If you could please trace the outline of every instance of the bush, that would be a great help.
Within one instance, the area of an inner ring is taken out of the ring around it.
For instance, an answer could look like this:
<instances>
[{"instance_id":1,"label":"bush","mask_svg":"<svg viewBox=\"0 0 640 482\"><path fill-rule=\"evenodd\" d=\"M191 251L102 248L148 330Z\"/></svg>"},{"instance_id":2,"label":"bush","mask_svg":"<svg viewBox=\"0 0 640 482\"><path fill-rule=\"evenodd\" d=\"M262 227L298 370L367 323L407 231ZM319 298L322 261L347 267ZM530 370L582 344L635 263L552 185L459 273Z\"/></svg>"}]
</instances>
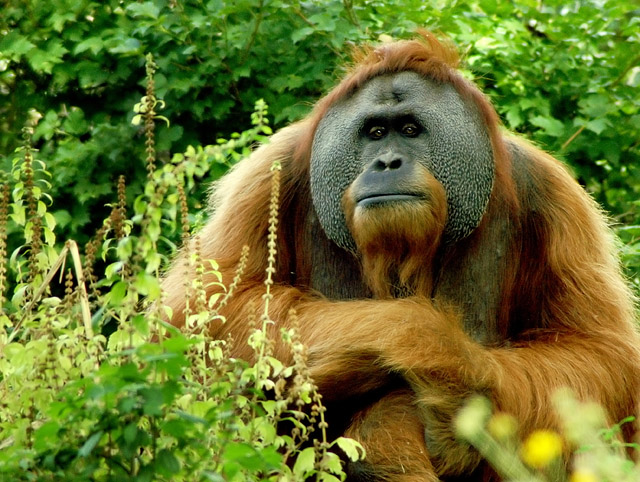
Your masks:
<instances>
[{"instance_id":1,"label":"bush","mask_svg":"<svg viewBox=\"0 0 640 482\"><path fill-rule=\"evenodd\" d=\"M153 61L147 57L149 89L136 108L145 126L148 180L144 192L135 199L133 217L126 217L123 182L119 184L119 201L112 210L82 264L76 242L70 241L57 250L53 233L55 221L45 208L47 173L27 142L14 162L13 201L6 183L0 213L0 294L13 293L9 306L25 307L1 314L3 356L0 360L0 475L11 480L301 480L309 477L329 481L345 478L336 447L355 460L362 454L359 445L348 439L327 440L323 404L307 371L305 349L292 330L282 334L292 347L294 366L286 366L271 356L266 330L269 305L249 341L256 354L253 365L229 357L229 341L213 340L208 334L208 324L222 321L216 310L232 293L232 285L225 296L205 300L201 277L184 288L199 300L191 309L184 331L167 324L160 294L159 275L164 257L158 248L166 236L181 230L183 239L189 235L185 191L209 170L211 158L225 161L240 156L243 148L270 133L264 103L258 103L251 129L215 145L174 156L171 162L156 170L153 140L159 105L153 90ZM9 209L14 222L22 228L27 245L12 256L8 267L16 279L7 290L6 232ZM198 273L216 269L215 261L200 259L197 249L189 258ZM75 270L67 269L62 287L52 282L69 257ZM93 264L99 253L107 263L103 273L96 273ZM143 312L138 308L143 297L148 308ZM105 336L111 324L116 330Z\"/></svg>"}]
</instances>

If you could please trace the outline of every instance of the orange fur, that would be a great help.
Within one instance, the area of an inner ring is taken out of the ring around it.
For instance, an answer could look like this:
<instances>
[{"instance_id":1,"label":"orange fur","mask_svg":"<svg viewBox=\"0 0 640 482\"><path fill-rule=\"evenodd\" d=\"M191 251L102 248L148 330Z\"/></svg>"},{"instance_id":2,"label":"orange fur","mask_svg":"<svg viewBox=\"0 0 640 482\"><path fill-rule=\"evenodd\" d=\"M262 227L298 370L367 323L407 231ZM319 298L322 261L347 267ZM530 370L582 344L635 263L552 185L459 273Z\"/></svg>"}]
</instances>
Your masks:
<instances>
[{"instance_id":1,"label":"orange fur","mask_svg":"<svg viewBox=\"0 0 640 482\"><path fill-rule=\"evenodd\" d=\"M346 191L343 200L347 221L363 260L363 272L365 280L377 298L391 297L394 292L403 292L409 294L430 293L433 286L432 262L440 242L445 227L447 210L446 197L443 187L424 167L417 166L421 173L410 187L413 191L428 194L428 199L419 203L402 204L391 207L386 205L373 210L369 209L355 208L350 200L350 188Z\"/></svg>"},{"instance_id":2,"label":"orange fur","mask_svg":"<svg viewBox=\"0 0 640 482\"><path fill-rule=\"evenodd\" d=\"M282 162L281 198L278 259L270 313L274 338L280 328L289 326L288 310L296 309L301 339L309 345L311 371L326 400L353 421L346 431L369 447L368 467L378 480L437 480L438 476L467 474L467 480L490 480L492 473L483 469L478 453L455 439L451 422L466 397L474 392L488 394L497 409L516 415L523 432L558 425L551 408L551 397L558 387L569 386L580 399L600 402L612 423L636 412L640 390L640 342L634 322L634 299L621 274L612 235L601 212L557 160L522 141L502 134L495 111L479 90L456 71L457 57L452 49L426 33L422 39L360 50L356 65L333 91L320 101L308 118L283 130L220 181L213 194L214 214L200 234L202 257L218 259L226 284L232 279L243 245L251 247L243 281L222 313L228 321L211 326L213 336L235 335L234 356L249 358L253 354L243 341L249 334L249 306L260 306L267 255L266 241L270 185L270 165L276 159ZM311 234L314 216L309 193L309 155L316 126L333 102L349 95L375 75L412 70L440 82L450 82L464 99L477 105L491 138L496 170L493 192L484 217L476 232L449 249L438 248L447 208L436 182L426 173L422 181L435 201L408 211L392 210L381 220L364 218L345 202L345 209L361 255L362 278L375 298L339 301L327 299L310 287L315 240ZM179 257L163 284L177 326L183 323L185 274ZM353 401L374 392L379 398L368 407L355 409ZM288 362L291 356L286 345L275 343L275 355ZM394 283L407 287L408 298L392 299ZM625 435L629 438L634 427L628 425Z\"/></svg>"},{"instance_id":3,"label":"orange fur","mask_svg":"<svg viewBox=\"0 0 640 482\"><path fill-rule=\"evenodd\" d=\"M421 421L416 410L413 394L406 390L400 390L387 396L356 415L345 435L359 439L368 454L367 460L350 468L349 478L355 477L366 480L370 477L376 480L387 482L434 482L438 480L423 442L424 438Z\"/></svg>"}]
</instances>

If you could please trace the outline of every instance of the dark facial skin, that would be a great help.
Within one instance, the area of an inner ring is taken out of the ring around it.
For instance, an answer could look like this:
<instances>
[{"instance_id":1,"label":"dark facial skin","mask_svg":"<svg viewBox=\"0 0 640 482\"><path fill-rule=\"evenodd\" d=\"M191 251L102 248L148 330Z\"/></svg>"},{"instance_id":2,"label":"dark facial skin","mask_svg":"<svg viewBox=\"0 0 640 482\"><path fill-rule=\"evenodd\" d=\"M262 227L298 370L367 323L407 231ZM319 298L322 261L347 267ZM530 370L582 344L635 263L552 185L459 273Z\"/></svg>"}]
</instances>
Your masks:
<instances>
[{"instance_id":1,"label":"dark facial skin","mask_svg":"<svg viewBox=\"0 0 640 482\"><path fill-rule=\"evenodd\" d=\"M451 85L437 83L414 72L405 72L373 78L351 96L332 106L319 124L313 143L311 162L311 182L312 200L320 222L328 237L339 246L352 252L357 250L347 226L341 202L345 191L352 185L359 207L370 207L379 203L419 201L429 193L415 192L414 180L418 163L444 186L447 198L448 216L444 239L448 243L464 238L476 228L482 218L492 189L494 170L493 155L489 137L476 109L463 100Z\"/></svg>"},{"instance_id":2,"label":"dark facial skin","mask_svg":"<svg viewBox=\"0 0 640 482\"><path fill-rule=\"evenodd\" d=\"M373 118L367 121L361 132L362 142L362 155L364 159L372 159L354 183L351 192L357 207L370 208L386 203L421 201L428 197L428 193L423 192L411 181L417 174L415 170L416 160L425 148L425 137L424 130L413 116L402 115L396 116L391 111L388 116Z\"/></svg>"}]
</instances>

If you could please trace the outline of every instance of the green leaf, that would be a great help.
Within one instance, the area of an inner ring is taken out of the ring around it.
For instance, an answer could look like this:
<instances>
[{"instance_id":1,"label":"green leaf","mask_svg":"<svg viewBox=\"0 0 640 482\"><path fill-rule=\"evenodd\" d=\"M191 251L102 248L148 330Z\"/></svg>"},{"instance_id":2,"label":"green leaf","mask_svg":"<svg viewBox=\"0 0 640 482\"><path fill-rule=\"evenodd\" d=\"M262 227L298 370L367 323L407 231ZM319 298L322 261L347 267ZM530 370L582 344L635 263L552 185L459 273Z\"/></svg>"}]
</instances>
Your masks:
<instances>
[{"instance_id":1,"label":"green leaf","mask_svg":"<svg viewBox=\"0 0 640 482\"><path fill-rule=\"evenodd\" d=\"M161 426L161 431L166 434L171 436L177 439L181 439L185 437L188 432L192 429L192 424L179 419L173 419L163 422Z\"/></svg>"},{"instance_id":2,"label":"green leaf","mask_svg":"<svg viewBox=\"0 0 640 482\"><path fill-rule=\"evenodd\" d=\"M51 213L47 212L44 215L44 220L46 227L50 229L51 230L55 229L56 225L57 224L55 215Z\"/></svg>"},{"instance_id":3,"label":"green leaf","mask_svg":"<svg viewBox=\"0 0 640 482\"><path fill-rule=\"evenodd\" d=\"M49 57L49 61L54 63L58 63L62 62L62 57L69 51L64 46L61 40L56 38L49 41L46 47L46 51Z\"/></svg>"},{"instance_id":4,"label":"green leaf","mask_svg":"<svg viewBox=\"0 0 640 482\"><path fill-rule=\"evenodd\" d=\"M611 102L607 95L599 94L595 94L582 99L578 102L581 108L581 112L588 117L595 118L604 116L609 110Z\"/></svg>"},{"instance_id":5,"label":"green leaf","mask_svg":"<svg viewBox=\"0 0 640 482\"><path fill-rule=\"evenodd\" d=\"M560 121L551 117L536 116L530 119L531 124L542 128L549 135L553 137L561 137L564 133L564 124Z\"/></svg>"},{"instance_id":6,"label":"green leaf","mask_svg":"<svg viewBox=\"0 0 640 482\"><path fill-rule=\"evenodd\" d=\"M497 12L497 8L496 1L494 0L480 0L479 5L482 10L489 15L493 15Z\"/></svg>"},{"instance_id":7,"label":"green leaf","mask_svg":"<svg viewBox=\"0 0 640 482\"><path fill-rule=\"evenodd\" d=\"M271 445L264 448L261 453L264 463L266 470L274 470L279 468L282 466L283 456L275 445ZM275 425L272 429L276 430Z\"/></svg>"},{"instance_id":8,"label":"green leaf","mask_svg":"<svg viewBox=\"0 0 640 482\"><path fill-rule=\"evenodd\" d=\"M143 271L138 273L136 277L135 284L136 289L144 296L148 296L150 300L154 300L159 298L161 291L159 279L155 276ZM153 253L153 257L159 257L158 253Z\"/></svg>"},{"instance_id":9,"label":"green leaf","mask_svg":"<svg viewBox=\"0 0 640 482\"><path fill-rule=\"evenodd\" d=\"M97 86L107 82L109 78L109 73L102 69L100 63L88 61L84 61L77 64L75 69L77 73L79 83L81 88L89 88Z\"/></svg>"},{"instance_id":10,"label":"green leaf","mask_svg":"<svg viewBox=\"0 0 640 482\"><path fill-rule=\"evenodd\" d=\"M64 130L70 134L78 136L82 135L86 133L89 127L89 125L85 118L85 115L83 110L74 107L70 111L66 120L64 121L63 126Z\"/></svg>"},{"instance_id":11,"label":"green leaf","mask_svg":"<svg viewBox=\"0 0 640 482\"><path fill-rule=\"evenodd\" d=\"M135 411L138 405L136 399L130 396L121 398L118 402L118 410L123 414L128 414ZM138 432L136 430L135 435L137 436Z\"/></svg>"},{"instance_id":12,"label":"green leaf","mask_svg":"<svg viewBox=\"0 0 640 482\"><path fill-rule=\"evenodd\" d=\"M135 441L137 437L138 433L138 428L136 422L131 423L127 424L122 433L125 441L127 444L132 445Z\"/></svg>"},{"instance_id":13,"label":"green leaf","mask_svg":"<svg viewBox=\"0 0 640 482\"><path fill-rule=\"evenodd\" d=\"M277 407L277 402L274 400L264 400L260 402L260 403L265 411L269 416L273 416L275 415L275 411Z\"/></svg>"},{"instance_id":14,"label":"green leaf","mask_svg":"<svg viewBox=\"0 0 640 482\"><path fill-rule=\"evenodd\" d=\"M500 45L495 38L491 37L484 37L479 39L475 42L474 47L480 50L489 50L494 49L500 47Z\"/></svg>"},{"instance_id":15,"label":"green leaf","mask_svg":"<svg viewBox=\"0 0 640 482\"><path fill-rule=\"evenodd\" d=\"M164 403L164 399L163 394L161 389L157 387L152 387L141 390L141 394L143 398L143 411L146 415L157 416L162 415L162 408Z\"/></svg>"},{"instance_id":16,"label":"green leaf","mask_svg":"<svg viewBox=\"0 0 640 482\"><path fill-rule=\"evenodd\" d=\"M161 474L169 477L172 475L177 474L180 470L181 466L180 462L173 452L167 449L161 449L156 456L157 467Z\"/></svg>"},{"instance_id":17,"label":"green leaf","mask_svg":"<svg viewBox=\"0 0 640 482\"><path fill-rule=\"evenodd\" d=\"M312 447L308 447L301 451L297 456L296 461L294 465L293 470L294 475L300 479L304 479L314 470L315 464L315 449Z\"/></svg>"},{"instance_id":18,"label":"green leaf","mask_svg":"<svg viewBox=\"0 0 640 482\"><path fill-rule=\"evenodd\" d=\"M302 28L294 31L291 35L291 39L293 42L295 44L309 36L313 34L316 31L311 27L304 27Z\"/></svg>"},{"instance_id":19,"label":"green leaf","mask_svg":"<svg viewBox=\"0 0 640 482\"><path fill-rule=\"evenodd\" d=\"M98 37L90 37L77 44L73 52L75 55L80 54L88 50L90 50L93 55L96 55L104 49L104 42L102 38Z\"/></svg>"},{"instance_id":20,"label":"green leaf","mask_svg":"<svg viewBox=\"0 0 640 482\"><path fill-rule=\"evenodd\" d=\"M12 203L12 209L13 211L10 217L17 225L22 226L26 225L26 209L24 205L15 203Z\"/></svg>"},{"instance_id":21,"label":"green leaf","mask_svg":"<svg viewBox=\"0 0 640 482\"><path fill-rule=\"evenodd\" d=\"M38 48L34 48L29 51L26 56L33 70L39 73L51 73L54 63L50 60L52 60L48 53L48 52Z\"/></svg>"},{"instance_id":22,"label":"green leaf","mask_svg":"<svg viewBox=\"0 0 640 482\"><path fill-rule=\"evenodd\" d=\"M88 457L96 446L102 437L104 433L102 430L92 434L78 451L78 457Z\"/></svg>"},{"instance_id":23,"label":"green leaf","mask_svg":"<svg viewBox=\"0 0 640 482\"><path fill-rule=\"evenodd\" d=\"M110 300L113 305L119 306L124 299L127 293L127 285L122 281L118 281L113 287L110 292Z\"/></svg>"},{"instance_id":24,"label":"green leaf","mask_svg":"<svg viewBox=\"0 0 640 482\"><path fill-rule=\"evenodd\" d=\"M262 465L259 453L251 446L245 443L235 443L228 443L225 449L224 458L227 462L224 469L227 474L238 472L238 465L253 470L260 469Z\"/></svg>"},{"instance_id":25,"label":"green leaf","mask_svg":"<svg viewBox=\"0 0 640 482\"><path fill-rule=\"evenodd\" d=\"M148 336L149 330L148 322L144 314L137 314L131 319L131 323L138 333L144 336Z\"/></svg>"},{"instance_id":26,"label":"green leaf","mask_svg":"<svg viewBox=\"0 0 640 482\"><path fill-rule=\"evenodd\" d=\"M127 236L119 241L116 249L119 260L127 260L131 257L133 253L134 241L131 237Z\"/></svg>"},{"instance_id":27,"label":"green leaf","mask_svg":"<svg viewBox=\"0 0 640 482\"><path fill-rule=\"evenodd\" d=\"M42 72L50 74L54 65L62 62L63 55L68 51L62 44L60 40L55 39L50 41L49 41L45 49L35 48L29 50L26 54L28 60L33 69L37 72Z\"/></svg>"},{"instance_id":28,"label":"green leaf","mask_svg":"<svg viewBox=\"0 0 640 482\"><path fill-rule=\"evenodd\" d=\"M58 433L61 427L56 420L46 422L34 432L34 448L38 451L43 451L58 443Z\"/></svg>"},{"instance_id":29,"label":"green leaf","mask_svg":"<svg viewBox=\"0 0 640 482\"><path fill-rule=\"evenodd\" d=\"M14 61L19 61L21 56L25 55L37 47L24 36L20 34L18 30L12 30L0 42L0 51L4 57L7 57Z\"/></svg>"},{"instance_id":30,"label":"green leaf","mask_svg":"<svg viewBox=\"0 0 640 482\"><path fill-rule=\"evenodd\" d=\"M586 123L585 128L597 134L599 134L607 128L611 127L611 123L608 119L603 117L604 118L593 119Z\"/></svg>"},{"instance_id":31,"label":"green leaf","mask_svg":"<svg viewBox=\"0 0 640 482\"><path fill-rule=\"evenodd\" d=\"M330 472L334 474L338 474L338 473L342 472L342 463L339 456L336 454L331 452L327 452L324 457L322 462L323 466Z\"/></svg>"},{"instance_id":32,"label":"green leaf","mask_svg":"<svg viewBox=\"0 0 640 482\"><path fill-rule=\"evenodd\" d=\"M42 228L42 232L45 240L45 243L50 246L54 246L56 238L55 232L46 226Z\"/></svg>"},{"instance_id":33,"label":"green leaf","mask_svg":"<svg viewBox=\"0 0 640 482\"><path fill-rule=\"evenodd\" d=\"M129 37L130 38L118 39L110 43L109 52L116 54L127 54L131 55L134 54L141 53L141 44L139 40L135 38Z\"/></svg>"},{"instance_id":34,"label":"green leaf","mask_svg":"<svg viewBox=\"0 0 640 482\"><path fill-rule=\"evenodd\" d=\"M319 479L317 479L321 482L340 482L341 479L340 479L333 475L326 473L322 473L318 474Z\"/></svg>"},{"instance_id":35,"label":"green leaf","mask_svg":"<svg viewBox=\"0 0 640 482\"><path fill-rule=\"evenodd\" d=\"M139 17L145 17L155 19L157 19L160 13L160 8L153 2L145 2L143 3L131 3L126 7L126 11L131 14L134 18Z\"/></svg>"},{"instance_id":36,"label":"green leaf","mask_svg":"<svg viewBox=\"0 0 640 482\"><path fill-rule=\"evenodd\" d=\"M56 32L62 32L63 28L66 23L76 21L76 16L73 11L64 11L55 11L50 19L50 23L53 27Z\"/></svg>"},{"instance_id":37,"label":"green leaf","mask_svg":"<svg viewBox=\"0 0 640 482\"><path fill-rule=\"evenodd\" d=\"M507 112L505 116L510 127L514 129L521 125L523 121L523 119L518 105L512 105Z\"/></svg>"},{"instance_id":38,"label":"green leaf","mask_svg":"<svg viewBox=\"0 0 640 482\"><path fill-rule=\"evenodd\" d=\"M356 441L352 439L344 437L339 437L334 441L347 456L352 461L356 461L361 460L364 456L364 450L360 444Z\"/></svg>"},{"instance_id":39,"label":"green leaf","mask_svg":"<svg viewBox=\"0 0 640 482\"><path fill-rule=\"evenodd\" d=\"M327 32L334 32L336 29L336 18L329 12L324 12L309 16L309 21L317 26L318 29Z\"/></svg>"}]
</instances>

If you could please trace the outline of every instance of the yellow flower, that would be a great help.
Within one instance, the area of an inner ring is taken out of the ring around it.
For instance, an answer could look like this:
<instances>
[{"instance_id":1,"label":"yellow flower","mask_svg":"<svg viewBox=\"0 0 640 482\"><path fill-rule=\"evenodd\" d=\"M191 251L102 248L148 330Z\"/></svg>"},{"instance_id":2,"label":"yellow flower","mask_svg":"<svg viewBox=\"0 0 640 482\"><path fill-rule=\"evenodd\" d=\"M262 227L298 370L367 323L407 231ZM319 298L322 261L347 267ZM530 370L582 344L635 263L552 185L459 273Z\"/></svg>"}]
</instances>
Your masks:
<instances>
[{"instance_id":1,"label":"yellow flower","mask_svg":"<svg viewBox=\"0 0 640 482\"><path fill-rule=\"evenodd\" d=\"M583 469L578 469L572 473L570 478L570 482L598 482L597 477L590 471Z\"/></svg>"},{"instance_id":2,"label":"yellow flower","mask_svg":"<svg viewBox=\"0 0 640 482\"><path fill-rule=\"evenodd\" d=\"M549 430L537 430L532 433L523 444L521 449L522 459L529 465L535 468L543 468L549 465L551 461L560 456L562 452L562 439L557 433Z\"/></svg>"}]
</instances>

